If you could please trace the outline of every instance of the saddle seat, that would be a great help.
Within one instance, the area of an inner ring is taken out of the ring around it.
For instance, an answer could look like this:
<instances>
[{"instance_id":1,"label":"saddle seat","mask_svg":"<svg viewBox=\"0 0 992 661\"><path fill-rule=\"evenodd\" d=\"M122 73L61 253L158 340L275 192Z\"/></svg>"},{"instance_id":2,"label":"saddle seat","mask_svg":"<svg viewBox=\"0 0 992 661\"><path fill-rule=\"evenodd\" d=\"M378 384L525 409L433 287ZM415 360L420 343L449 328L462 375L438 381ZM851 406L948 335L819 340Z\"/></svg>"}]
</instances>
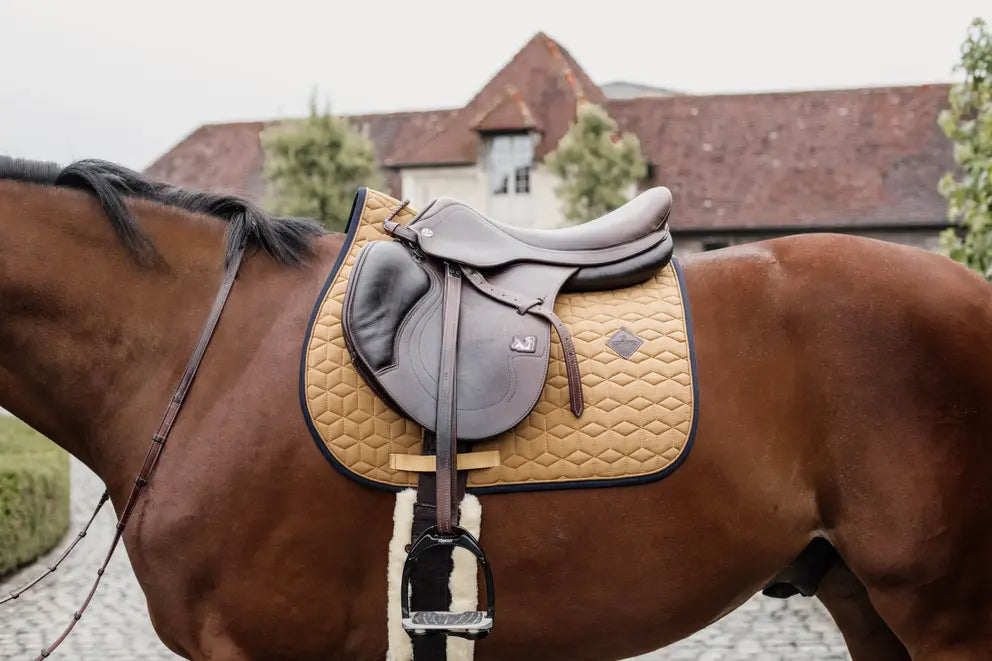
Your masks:
<instances>
[{"instance_id":1,"label":"saddle seat","mask_svg":"<svg viewBox=\"0 0 992 661\"><path fill-rule=\"evenodd\" d=\"M486 219L492 224L515 239L532 247L560 251L581 251L603 249L631 242L660 229L669 217L672 205L672 195L666 187L655 187L643 192L629 202L597 219L561 229L533 229L510 226Z\"/></svg>"},{"instance_id":2,"label":"saddle seat","mask_svg":"<svg viewBox=\"0 0 992 661\"><path fill-rule=\"evenodd\" d=\"M623 206L599 218L580 225L559 229L529 229L513 227L488 218L461 202L448 198L439 198L431 202L410 224L409 229L416 230L417 236L394 223L386 227L387 231L395 232L398 237L418 245L422 251L439 259L451 261L482 269L523 262L530 262L584 267L617 262L633 257L658 244L661 232L667 234L666 224L672 205L672 196L667 188L657 187L645 191Z\"/></svg>"}]
</instances>

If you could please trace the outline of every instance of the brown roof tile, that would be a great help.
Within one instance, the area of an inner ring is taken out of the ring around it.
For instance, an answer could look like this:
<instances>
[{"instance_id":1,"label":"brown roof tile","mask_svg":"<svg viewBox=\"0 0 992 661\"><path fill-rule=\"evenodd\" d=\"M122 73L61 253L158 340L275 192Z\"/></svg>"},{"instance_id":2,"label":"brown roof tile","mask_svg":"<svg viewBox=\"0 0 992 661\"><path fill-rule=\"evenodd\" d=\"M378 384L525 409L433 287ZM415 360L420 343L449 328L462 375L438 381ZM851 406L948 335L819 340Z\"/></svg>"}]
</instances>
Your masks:
<instances>
[{"instance_id":1,"label":"brown roof tile","mask_svg":"<svg viewBox=\"0 0 992 661\"><path fill-rule=\"evenodd\" d=\"M404 146L387 158L386 164L392 166L476 163L479 137L475 129L492 110L500 106L509 90L519 90L518 102L529 110L542 132L542 138L535 150L535 156L539 159L555 148L575 117L577 104L582 101L603 102L606 98L566 50L544 33L538 33L514 56L464 108L456 113L433 133L425 135L421 141Z\"/></svg>"},{"instance_id":2,"label":"brown roof tile","mask_svg":"<svg viewBox=\"0 0 992 661\"><path fill-rule=\"evenodd\" d=\"M258 200L264 195L264 181L262 175L264 160L259 138L263 128L277 122L270 121L204 125L196 130L144 171L153 178L179 186L239 194ZM434 130L456 111L450 110L431 110L380 114L357 115L350 117L358 129L372 141L378 162L382 163L386 155L408 143L418 140L423 134ZM383 172L389 191L399 195L399 173L394 169L384 168Z\"/></svg>"},{"instance_id":3,"label":"brown roof tile","mask_svg":"<svg viewBox=\"0 0 992 661\"><path fill-rule=\"evenodd\" d=\"M242 122L240 123L214 124L201 126L145 170L150 177L178 186L258 197L262 191L262 170L263 156L259 141L259 134L266 122Z\"/></svg>"},{"instance_id":4,"label":"brown roof tile","mask_svg":"<svg viewBox=\"0 0 992 661\"><path fill-rule=\"evenodd\" d=\"M607 109L625 131L635 132L652 167L652 184L671 187L676 201L672 219L673 229L698 229L872 225L939 224L946 221L946 205L937 191L937 179L952 166L951 146L935 123L940 109L946 105L947 85L712 96L685 96L608 101Z\"/></svg>"},{"instance_id":5,"label":"brown roof tile","mask_svg":"<svg viewBox=\"0 0 992 661\"><path fill-rule=\"evenodd\" d=\"M377 160L380 164L384 164L389 154L421 139L423 135L434 131L458 111L447 109L440 110L412 111L381 114L356 115L350 118L373 143ZM381 169L390 193L398 196L401 192L400 175L397 169L385 167Z\"/></svg>"},{"instance_id":6,"label":"brown roof tile","mask_svg":"<svg viewBox=\"0 0 992 661\"><path fill-rule=\"evenodd\" d=\"M491 109L484 111L478 119L472 123L471 129L481 133L507 131L540 130L540 125L534 116L520 92L510 85L498 99Z\"/></svg>"},{"instance_id":7,"label":"brown roof tile","mask_svg":"<svg viewBox=\"0 0 992 661\"><path fill-rule=\"evenodd\" d=\"M652 97L607 100L565 50L547 36L538 33L465 108L353 116L352 120L372 141L391 193L401 195L398 165L424 165L475 161L480 131L507 130L534 125L544 133L535 155L539 158L555 147L574 117L576 105L581 99L603 104L624 130L636 134L652 167L650 185L668 185L675 194L676 205L672 220L675 230L702 230L944 224L947 209L935 186L941 174L952 167L951 147L936 125L936 118L947 99L947 85L737 95ZM260 133L268 121L209 125L199 128L146 170L150 176L182 186L240 193L259 199L263 192Z\"/></svg>"}]
</instances>

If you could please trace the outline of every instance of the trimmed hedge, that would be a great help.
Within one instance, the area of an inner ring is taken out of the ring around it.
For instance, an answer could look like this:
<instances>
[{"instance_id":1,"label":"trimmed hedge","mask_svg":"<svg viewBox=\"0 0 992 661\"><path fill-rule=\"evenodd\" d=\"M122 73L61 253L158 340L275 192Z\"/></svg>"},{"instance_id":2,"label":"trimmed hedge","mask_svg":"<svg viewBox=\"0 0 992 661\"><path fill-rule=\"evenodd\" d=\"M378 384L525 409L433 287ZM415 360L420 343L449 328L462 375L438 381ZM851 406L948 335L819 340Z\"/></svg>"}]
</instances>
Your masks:
<instances>
[{"instance_id":1,"label":"trimmed hedge","mask_svg":"<svg viewBox=\"0 0 992 661\"><path fill-rule=\"evenodd\" d=\"M67 454L48 440L15 418L0 413L0 576L31 561L57 544L67 530L69 518L69 462Z\"/></svg>"}]
</instances>

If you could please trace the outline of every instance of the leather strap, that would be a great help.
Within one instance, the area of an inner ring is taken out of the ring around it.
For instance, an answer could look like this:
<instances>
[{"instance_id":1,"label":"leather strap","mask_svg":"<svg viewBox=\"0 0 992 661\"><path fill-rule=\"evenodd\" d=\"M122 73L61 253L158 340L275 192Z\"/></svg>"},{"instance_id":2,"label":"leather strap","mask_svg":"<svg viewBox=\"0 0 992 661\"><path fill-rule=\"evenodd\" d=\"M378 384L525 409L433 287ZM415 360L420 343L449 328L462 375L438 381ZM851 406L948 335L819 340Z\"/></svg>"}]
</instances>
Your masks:
<instances>
[{"instance_id":1,"label":"leather strap","mask_svg":"<svg viewBox=\"0 0 992 661\"><path fill-rule=\"evenodd\" d=\"M584 402L579 365L571 335L561 320L553 311L546 308L543 299L522 296L514 292L493 285L477 269L464 265L459 265L464 276L478 291L495 300L517 309L520 314L530 313L541 317L549 321L556 331L562 346L567 376L571 410L577 418L584 412Z\"/></svg>"},{"instance_id":2,"label":"leather strap","mask_svg":"<svg viewBox=\"0 0 992 661\"><path fill-rule=\"evenodd\" d=\"M462 281L461 274L456 265L445 263L445 280L442 307L442 330L440 364L439 368L436 422L437 452L437 520L438 530L442 535L453 534L453 527L457 522L457 506L455 489L457 478L457 470L455 459L457 449L456 418L456 385L457 345Z\"/></svg>"},{"instance_id":3,"label":"leather strap","mask_svg":"<svg viewBox=\"0 0 992 661\"><path fill-rule=\"evenodd\" d=\"M35 661L47 658L69 635L88 607L117 548L137 504L139 497L149 478L170 435L178 414L182 407L228 299L245 254L246 244L242 243L232 256L226 268L224 278L197 343L160 424L153 436L142 466L123 509L108 551L93 583L80 609L75 612L72 620L55 641L41 651Z\"/></svg>"},{"instance_id":4,"label":"leather strap","mask_svg":"<svg viewBox=\"0 0 992 661\"><path fill-rule=\"evenodd\" d=\"M405 241L414 246L420 246L420 237L416 230L407 227L391 220L384 221L384 231L392 236L396 237Z\"/></svg>"},{"instance_id":5,"label":"leather strap","mask_svg":"<svg viewBox=\"0 0 992 661\"><path fill-rule=\"evenodd\" d=\"M450 578L453 568L452 553L450 549L437 549L420 557L417 570L411 578L411 601L413 610L431 610L444 611L449 609L451 603ZM416 500L410 540L417 540L427 529L436 525L436 474L432 472L419 474ZM445 661L447 657L447 636L412 636L413 661ZM434 433L424 430L423 455L432 458L437 448L437 439ZM460 503L466 491L467 473L458 472L456 484L456 502Z\"/></svg>"},{"instance_id":6,"label":"leather strap","mask_svg":"<svg viewBox=\"0 0 992 661\"><path fill-rule=\"evenodd\" d=\"M418 568L411 578L411 601L413 610L434 611L447 611L451 601L449 580L454 565L451 550L437 549L423 555L418 563ZM410 540L417 540L426 530L436 525L436 498L437 494L435 473L424 473L419 476L417 494ZM446 636L412 636L413 661L446 661ZM424 452L434 452L434 446L425 439Z\"/></svg>"}]
</instances>

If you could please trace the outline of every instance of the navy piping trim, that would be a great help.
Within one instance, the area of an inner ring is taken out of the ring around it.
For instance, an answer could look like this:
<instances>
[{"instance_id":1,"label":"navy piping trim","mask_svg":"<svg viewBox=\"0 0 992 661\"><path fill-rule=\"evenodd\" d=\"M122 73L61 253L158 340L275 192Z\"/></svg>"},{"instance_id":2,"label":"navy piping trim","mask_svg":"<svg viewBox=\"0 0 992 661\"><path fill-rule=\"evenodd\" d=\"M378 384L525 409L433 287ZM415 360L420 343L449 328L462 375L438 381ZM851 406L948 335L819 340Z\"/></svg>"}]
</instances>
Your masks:
<instances>
[{"instance_id":1,"label":"navy piping trim","mask_svg":"<svg viewBox=\"0 0 992 661\"><path fill-rule=\"evenodd\" d=\"M607 480L590 480L561 483L551 483L530 485L524 484L471 488L466 491L475 494L486 494L573 489L603 488L644 484L659 480L669 475L685 461L693 448L699 413L698 378L694 345L694 338L688 293L685 284L682 267L673 256L672 262L680 288L685 316L690 364L693 380L693 416L688 438L681 454L672 464L657 472L645 475Z\"/></svg>"},{"instance_id":2,"label":"navy piping trim","mask_svg":"<svg viewBox=\"0 0 992 661\"><path fill-rule=\"evenodd\" d=\"M316 301L306 328L302 344L299 386L299 397L304 420L317 447L323 456L344 476L367 486L397 492L405 488L378 483L353 473L339 462L327 448L314 425L309 411L306 393L306 372L308 351L312 330L327 293L351 248L365 207L368 189L362 186L356 193L349 219L344 242L331 271Z\"/></svg>"}]
</instances>

